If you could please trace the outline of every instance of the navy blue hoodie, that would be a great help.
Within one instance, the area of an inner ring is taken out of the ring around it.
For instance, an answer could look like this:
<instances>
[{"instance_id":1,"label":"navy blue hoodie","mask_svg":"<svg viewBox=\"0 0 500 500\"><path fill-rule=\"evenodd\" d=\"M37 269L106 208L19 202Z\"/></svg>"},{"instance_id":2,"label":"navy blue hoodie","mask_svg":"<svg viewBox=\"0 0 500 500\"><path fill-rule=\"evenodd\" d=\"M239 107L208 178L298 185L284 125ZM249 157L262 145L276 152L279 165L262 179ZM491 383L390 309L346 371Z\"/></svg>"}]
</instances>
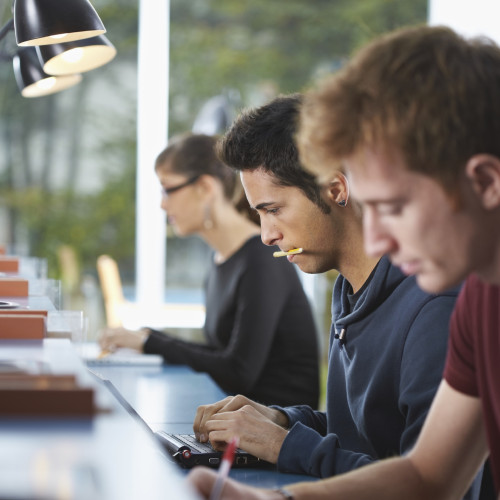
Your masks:
<instances>
[{"instance_id":1,"label":"navy blue hoodie","mask_svg":"<svg viewBox=\"0 0 500 500\"><path fill-rule=\"evenodd\" d=\"M304 406L280 408L289 418L290 429L280 452L277 465L280 471L327 477L355 469L376 460L408 452L415 442L442 377L447 345L449 319L457 296L457 290L439 295L428 295L418 287L414 277L407 277L384 257L380 261L363 287L353 297L351 286L341 274L334 285L332 309L332 328L330 340L326 414ZM341 339L334 337L340 333Z\"/></svg>"}]
</instances>

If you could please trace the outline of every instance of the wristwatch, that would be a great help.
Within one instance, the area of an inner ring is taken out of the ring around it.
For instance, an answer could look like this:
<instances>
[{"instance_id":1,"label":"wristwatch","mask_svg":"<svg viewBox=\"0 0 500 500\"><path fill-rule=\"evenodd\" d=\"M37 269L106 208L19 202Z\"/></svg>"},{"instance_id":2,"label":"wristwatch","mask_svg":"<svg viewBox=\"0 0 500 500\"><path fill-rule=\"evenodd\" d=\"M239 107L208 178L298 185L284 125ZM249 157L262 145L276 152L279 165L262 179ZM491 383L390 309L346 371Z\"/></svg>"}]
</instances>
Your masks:
<instances>
[{"instance_id":1,"label":"wristwatch","mask_svg":"<svg viewBox=\"0 0 500 500\"><path fill-rule=\"evenodd\" d=\"M278 493L286 500L295 500L293 494L288 490L284 488L279 488L272 490Z\"/></svg>"}]
</instances>

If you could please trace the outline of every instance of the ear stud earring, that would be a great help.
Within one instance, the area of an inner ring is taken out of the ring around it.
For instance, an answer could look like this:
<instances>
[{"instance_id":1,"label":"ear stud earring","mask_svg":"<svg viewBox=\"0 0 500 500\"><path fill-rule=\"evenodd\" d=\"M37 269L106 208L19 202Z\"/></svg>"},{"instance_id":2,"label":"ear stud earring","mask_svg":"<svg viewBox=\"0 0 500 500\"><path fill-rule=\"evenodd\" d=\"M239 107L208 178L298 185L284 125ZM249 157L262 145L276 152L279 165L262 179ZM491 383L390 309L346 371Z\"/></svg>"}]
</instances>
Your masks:
<instances>
[{"instance_id":1,"label":"ear stud earring","mask_svg":"<svg viewBox=\"0 0 500 500\"><path fill-rule=\"evenodd\" d=\"M338 205L342 207L345 207L347 204L347 200L340 200L342 201L338 202Z\"/></svg>"}]
</instances>

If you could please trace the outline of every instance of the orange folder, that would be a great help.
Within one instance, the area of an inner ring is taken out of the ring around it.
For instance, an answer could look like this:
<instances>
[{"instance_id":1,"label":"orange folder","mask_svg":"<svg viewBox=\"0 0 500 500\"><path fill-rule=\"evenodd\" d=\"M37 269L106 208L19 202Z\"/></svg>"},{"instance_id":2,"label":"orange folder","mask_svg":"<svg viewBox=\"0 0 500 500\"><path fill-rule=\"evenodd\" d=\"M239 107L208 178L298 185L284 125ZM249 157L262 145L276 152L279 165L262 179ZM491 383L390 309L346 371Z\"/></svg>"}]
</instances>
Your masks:
<instances>
[{"instance_id":1,"label":"orange folder","mask_svg":"<svg viewBox=\"0 0 500 500\"><path fill-rule=\"evenodd\" d=\"M28 309L21 308L17 309L0 309L0 315L41 315L47 317L48 315L48 311L46 310L42 310Z\"/></svg>"},{"instance_id":2,"label":"orange folder","mask_svg":"<svg viewBox=\"0 0 500 500\"><path fill-rule=\"evenodd\" d=\"M28 280L20 278L8 278L2 277L0 280L0 297L28 297Z\"/></svg>"},{"instance_id":3,"label":"orange folder","mask_svg":"<svg viewBox=\"0 0 500 500\"><path fill-rule=\"evenodd\" d=\"M42 339L46 337L47 330L46 323L46 316L42 314L37 315L23 314L0 314L0 339Z\"/></svg>"},{"instance_id":4,"label":"orange folder","mask_svg":"<svg viewBox=\"0 0 500 500\"><path fill-rule=\"evenodd\" d=\"M14 273L18 273L19 271L19 259L16 257L7 257L0 255L0 272Z\"/></svg>"}]
</instances>

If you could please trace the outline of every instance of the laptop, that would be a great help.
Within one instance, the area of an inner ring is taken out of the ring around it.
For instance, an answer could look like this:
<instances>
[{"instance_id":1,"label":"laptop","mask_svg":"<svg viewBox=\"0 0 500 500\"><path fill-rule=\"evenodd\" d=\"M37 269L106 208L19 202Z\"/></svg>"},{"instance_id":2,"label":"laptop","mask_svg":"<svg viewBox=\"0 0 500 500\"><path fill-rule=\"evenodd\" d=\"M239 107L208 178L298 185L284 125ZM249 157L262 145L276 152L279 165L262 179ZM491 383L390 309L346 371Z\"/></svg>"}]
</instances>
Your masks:
<instances>
[{"instance_id":1,"label":"laptop","mask_svg":"<svg viewBox=\"0 0 500 500\"><path fill-rule=\"evenodd\" d=\"M125 410L135 419L141 422L159 441L170 457L183 468L191 468L195 466L202 465L213 467L218 467L222 459L223 452L215 451L210 444L198 442L193 434L172 434L161 430L154 432L138 413L113 384L110 380L102 378L97 374L91 371L108 389L118 401ZM235 455L233 463L233 468L253 467L251 468L260 467L273 466L268 462L260 459L240 449L237 449Z\"/></svg>"},{"instance_id":2,"label":"laptop","mask_svg":"<svg viewBox=\"0 0 500 500\"><path fill-rule=\"evenodd\" d=\"M218 467L222 459L223 452L215 451L209 443L201 443L195 439L194 434L172 434L161 430L154 432L156 436L174 459L184 468L189 468L200 465L212 467ZM238 448L236 451L233 463L233 468L256 467L261 467L270 466L271 464L252 455Z\"/></svg>"}]
</instances>

